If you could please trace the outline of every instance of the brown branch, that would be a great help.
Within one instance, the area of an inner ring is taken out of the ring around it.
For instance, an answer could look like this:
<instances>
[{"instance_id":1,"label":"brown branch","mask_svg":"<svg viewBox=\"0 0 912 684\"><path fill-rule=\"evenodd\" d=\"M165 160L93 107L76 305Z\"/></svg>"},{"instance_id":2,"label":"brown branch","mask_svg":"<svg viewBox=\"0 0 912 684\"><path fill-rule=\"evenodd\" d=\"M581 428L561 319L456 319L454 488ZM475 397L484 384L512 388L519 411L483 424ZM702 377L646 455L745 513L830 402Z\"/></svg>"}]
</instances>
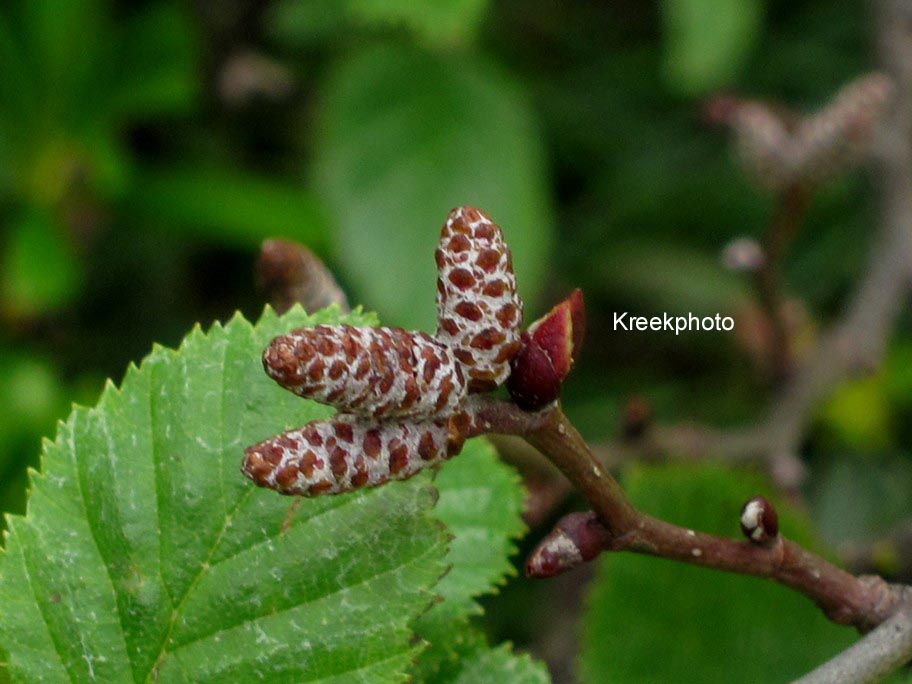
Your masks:
<instances>
[{"instance_id":1,"label":"brown branch","mask_svg":"<svg viewBox=\"0 0 912 684\"><path fill-rule=\"evenodd\" d=\"M829 684L835 682L849 682L860 683L875 682L912 659L912 608L906 606L860 640L838 655L798 680L793 684Z\"/></svg>"},{"instance_id":2,"label":"brown branch","mask_svg":"<svg viewBox=\"0 0 912 684\"><path fill-rule=\"evenodd\" d=\"M774 543L762 545L736 541L672 525L637 510L556 404L537 413L526 413L511 403L476 396L470 405L473 421L470 434L489 432L520 435L550 459L586 498L604 529L600 544L604 551L632 551L736 573L770 578L803 594L815 602L831 620L867 631L887 619L908 597L909 588L890 584L876 576L856 577L792 542L777 536Z\"/></svg>"},{"instance_id":3,"label":"brown branch","mask_svg":"<svg viewBox=\"0 0 912 684\"><path fill-rule=\"evenodd\" d=\"M782 261L799 229L810 199L810 190L801 184L793 184L786 187L778 196L776 209L772 220L762 240L762 245L764 257L755 273L755 288L769 324L771 334L770 355L770 371L777 382L785 378L791 368L793 347L788 323L784 317L784 301L781 268Z\"/></svg>"}]
</instances>

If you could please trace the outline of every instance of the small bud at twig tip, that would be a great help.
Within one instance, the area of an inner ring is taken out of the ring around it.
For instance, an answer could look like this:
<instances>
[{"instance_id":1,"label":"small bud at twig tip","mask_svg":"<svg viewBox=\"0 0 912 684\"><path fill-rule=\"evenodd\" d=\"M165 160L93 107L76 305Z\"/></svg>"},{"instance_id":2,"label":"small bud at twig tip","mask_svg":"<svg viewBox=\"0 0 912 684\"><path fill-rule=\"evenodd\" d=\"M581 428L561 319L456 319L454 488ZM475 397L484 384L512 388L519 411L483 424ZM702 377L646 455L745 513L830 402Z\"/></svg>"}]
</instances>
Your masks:
<instances>
[{"instance_id":1,"label":"small bud at twig tip","mask_svg":"<svg viewBox=\"0 0 912 684\"><path fill-rule=\"evenodd\" d=\"M763 249L755 239L748 237L739 237L728 243L722 250L721 259L724 266L729 270L736 272L754 273L763 266L766 259Z\"/></svg>"},{"instance_id":2,"label":"small bud at twig tip","mask_svg":"<svg viewBox=\"0 0 912 684\"><path fill-rule=\"evenodd\" d=\"M741 509L740 522L742 531L750 542L760 545L766 545L778 536L778 516L774 507L765 497L757 496L748 500Z\"/></svg>"},{"instance_id":3,"label":"small bud at twig tip","mask_svg":"<svg viewBox=\"0 0 912 684\"><path fill-rule=\"evenodd\" d=\"M645 397L639 396L633 396L628 400L623 409L621 421L621 438L626 441L635 441L642 437L648 431L653 419L653 410L651 405Z\"/></svg>"}]
</instances>

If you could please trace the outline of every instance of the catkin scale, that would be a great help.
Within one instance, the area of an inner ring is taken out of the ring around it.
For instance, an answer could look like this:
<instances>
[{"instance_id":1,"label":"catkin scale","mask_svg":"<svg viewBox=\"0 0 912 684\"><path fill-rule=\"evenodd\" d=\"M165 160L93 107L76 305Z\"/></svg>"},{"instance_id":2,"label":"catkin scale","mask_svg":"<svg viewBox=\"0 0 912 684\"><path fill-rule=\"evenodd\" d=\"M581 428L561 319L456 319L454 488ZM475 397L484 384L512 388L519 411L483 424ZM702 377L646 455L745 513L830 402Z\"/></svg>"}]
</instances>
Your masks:
<instances>
[{"instance_id":1,"label":"catkin scale","mask_svg":"<svg viewBox=\"0 0 912 684\"><path fill-rule=\"evenodd\" d=\"M510 372L510 362L521 348L522 301L517 295L510 251L504 241L501 229L483 211L470 207L460 207L451 211L443 227L435 257L438 269L437 296L438 325L436 338L451 348L456 358L464 367L470 393L488 391L503 383Z\"/></svg>"},{"instance_id":2,"label":"catkin scale","mask_svg":"<svg viewBox=\"0 0 912 684\"><path fill-rule=\"evenodd\" d=\"M462 448L467 421L466 414L456 414L447 419L378 422L364 417L341 414L330 420L317 421L268 439L246 449L241 471L258 486L274 489L282 494L312 496L343 493L366 487L377 486L391 480L403 480L458 453Z\"/></svg>"},{"instance_id":3,"label":"catkin scale","mask_svg":"<svg viewBox=\"0 0 912 684\"><path fill-rule=\"evenodd\" d=\"M263 364L267 374L282 386L301 396L337 407L341 412L368 416L378 419L417 416L427 418L452 414L466 395L466 384L461 367L448 347L424 333L392 328L317 325L311 328L301 328L274 339L263 353Z\"/></svg>"},{"instance_id":4,"label":"catkin scale","mask_svg":"<svg viewBox=\"0 0 912 684\"><path fill-rule=\"evenodd\" d=\"M831 103L816 115L808 119L799 131L801 146L804 153L801 162L801 172L804 177L819 182L861 162L870 149L878 122L884 115L893 95L893 86L889 78L882 74L874 73L851 82L839 91Z\"/></svg>"}]
</instances>

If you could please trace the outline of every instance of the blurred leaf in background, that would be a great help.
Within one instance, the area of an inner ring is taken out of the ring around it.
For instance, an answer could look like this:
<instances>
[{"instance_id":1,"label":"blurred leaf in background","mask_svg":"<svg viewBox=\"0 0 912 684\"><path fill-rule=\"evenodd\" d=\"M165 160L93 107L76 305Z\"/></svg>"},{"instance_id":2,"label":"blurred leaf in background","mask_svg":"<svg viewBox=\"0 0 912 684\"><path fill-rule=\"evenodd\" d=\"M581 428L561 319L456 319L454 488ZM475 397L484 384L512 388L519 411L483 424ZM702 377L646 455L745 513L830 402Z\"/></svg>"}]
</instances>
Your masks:
<instances>
[{"instance_id":1,"label":"blurred leaf in background","mask_svg":"<svg viewBox=\"0 0 912 684\"><path fill-rule=\"evenodd\" d=\"M132 158L122 134L125 126L140 120L186 113L192 108L198 88L192 31L186 12L160 1L132 14L128 21L115 21L107 3L100 0L14 0L0 8L0 54L4 66L0 74L0 160L11 182L0 189L0 220L16 225L1 247L7 267L3 291L4 308L23 314L36 314L59 307L77 294L81 267L77 254L99 226L73 223L72 209L117 198L132 181ZM39 252L49 261L34 260Z\"/></svg>"},{"instance_id":2,"label":"blurred leaf in background","mask_svg":"<svg viewBox=\"0 0 912 684\"><path fill-rule=\"evenodd\" d=\"M321 204L315 196L302 187L278 179L213 167L171 167L164 169L141 169L137 175L139 181L134 192L125 200L125 206L150 220L160 220L162 229L172 229L179 233L190 230L195 234L228 245L236 245L254 251L264 239L277 236L303 243L317 252L326 252L327 224Z\"/></svg>"},{"instance_id":3,"label":"blurred leaf in background","mask_svg":"<svg viewBox=\"0 0 912 684\"><path fill-rule=\"evenodd\" d=\"M433 255L441 226L451 208L465 203L484 208L503 229L511 247L520 290L532 308L547 276L546 261L552 245L552 208L547 192L544 152L533 115L513 79L484 58L434 54L401 44L389 43L368 47L344 59L329 76L321 94L322 111L316 137L314 182L325 197L336 224L334 250L356 289L356 299L383 311L387 319L406 327L433 329L435 269Z\"/></svg>"},{"instance_id":4,"label":"blurred leaf in background","mask_svg":"<svg viewBox=\"0 0 912 684\"><path fill-rule=\"evenodd\" d=\"M21 454L34 455L28 460L31 465L37 465L37 454L40 447L40 435L51 434L56 420L64 415L67 407L68 391L50 360L31 353L18 352L0 347L0 404L5 408L0 414L0 505L3 511L24 512L26 482L24 465L21 461ZM0 530L6 526L4 519L0 524Z\"/></svg>"},{"instance_id":5,"label":"blurred leaf in background","mask_svg":"<svg viewBox=\"0 0 912 684\"><path fill-rule=\"evenodd\" d=\"M82 272L73 256L74 250L70 236L65 233L47 210L40 207L29 207L10 220L8 237L0 266L0 298L5 314L14 318L34 312L56 309L67 301L78 288Z\"/></svg>"},{"instance_id":6,"label":"blurred leaf in background","mask_svg":"<svg viewBox=\"0 0 912 684\"><path fill-rule=\"evenodd\" d=\"M465 54L436 54L402 44L386 43L355 51L335 66L323 85L320 98L321 112L315 134L314 184L325 198L335 224L333 250L355 292L355 299L380 310L386 319L405 327L433 330L435 268L432 254L448 210L465 203L485 209L502 228L513 253L519 289L532 311L548 276L547 261L553 242L553 212L546 184L544 152L532 111L514 79L483 57Z\"/></svg>"},{"instance_id":7,"label":"blurred leaf in background","mask_svg":"<svg viewBox=\"0 0 912 684\"><path fill-rule=\"evenodd\" d=\"M297 46L312 44L335 32L356 27L369 28L406 28L422 42L429 45L457 45L474 42L488 8L489 0L433 0L429 2L415 2L408 0L314 0L306 2L299 0L280 0L270 11L271 33L286 45Z\"/></svg>"},{"instance_id":8,"label":"blurred leaf in background","mask_svg":"<svg viewBox=\"0 0 912 684\"><path fill-rule=\"evenodd\" d=\"M761 0L662 0L661 7L664 30L664 70L667 83L673 91L686 96L699 95L731 84L744 66L752 50L762 37L764 7Z\"/></svg>"},{"instance_id":9,"label":"blurred leaf in background","mask_svg":"<svg viewBox=\"0 0 912 684\"><path fill-rule=\"evenodd\" d=\"M808 599L780 585L758 579L632 554L604 555L588 601L580 681L593 684L612 681L635 682L677 681L724 682L757 682L788 681L839 652L855 639L851 631L829 622ZM737 535L740 506L753 494L770 492L769 484L757 477L708 465L697 468L682 466L633 466L624 474L623 485L634 503L644 511L675 524L725 536ZM782 534L809 548L819 548L808 523L781 502L776 502Z\"/></svg>"}]
</instances>

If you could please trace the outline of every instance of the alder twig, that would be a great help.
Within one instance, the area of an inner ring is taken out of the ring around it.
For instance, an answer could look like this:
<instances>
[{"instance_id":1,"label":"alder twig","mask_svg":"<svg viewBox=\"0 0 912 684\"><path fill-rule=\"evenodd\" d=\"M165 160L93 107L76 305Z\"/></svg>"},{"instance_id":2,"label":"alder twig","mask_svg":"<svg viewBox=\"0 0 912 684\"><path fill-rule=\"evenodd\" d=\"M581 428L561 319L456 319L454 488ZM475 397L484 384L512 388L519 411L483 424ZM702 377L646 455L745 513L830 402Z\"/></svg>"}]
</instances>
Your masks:
<instances>
[{"instance_id":1,"label":"alder twig","mask_svg":"<svg viewBox=\"0 0 912 684\"><path fill-rule=\"evenodd\" d=\"M616 481L592 453L587 444L556 404L534 413L526 413L511 403L483 397L473 397L468 407L472 418L469 435L489 432L520 435L552 461L584 496L592 507L605 534L601 535L601 551L631 551L741 574L770 578L803 594L816 603L832 621L868 631L889 618L910 596L911 589L901 585L891 585L877 576L856 577L779 535L769 545L736 541L680 527L655 518L636 509Z\"/></svg>"}]
</instances>

